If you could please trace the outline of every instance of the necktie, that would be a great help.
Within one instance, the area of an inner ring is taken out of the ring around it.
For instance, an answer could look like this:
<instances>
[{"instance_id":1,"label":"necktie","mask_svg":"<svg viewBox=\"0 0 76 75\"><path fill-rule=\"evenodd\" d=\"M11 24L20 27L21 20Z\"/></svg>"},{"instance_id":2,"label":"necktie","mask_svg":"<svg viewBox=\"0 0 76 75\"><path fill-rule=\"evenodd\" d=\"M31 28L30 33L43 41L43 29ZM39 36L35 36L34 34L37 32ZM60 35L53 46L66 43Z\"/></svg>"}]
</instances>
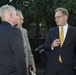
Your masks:
<instances>
[{"instance_id":1,"label":"necktie","mask_svg":"<svg viewBox=\"0 0 76 75\"><path fill-rule=\"evenodd\" d=\"M60 47L62 47L64 40L64 32L63 28L61 28L60 35ZM59 58L59 60L62 64L62 57L60 53Z\"/></svg>"},{"instance_id":2,"label":"necktie","mask_svg":"<svg viewBox=\"0 0 76 75\"><path fill-rule=\"evenodd\" d=\"M64 40L64 32L63 28L61 28L60 35L60 46L62 47Z\"/></svg>"}]
</instances>

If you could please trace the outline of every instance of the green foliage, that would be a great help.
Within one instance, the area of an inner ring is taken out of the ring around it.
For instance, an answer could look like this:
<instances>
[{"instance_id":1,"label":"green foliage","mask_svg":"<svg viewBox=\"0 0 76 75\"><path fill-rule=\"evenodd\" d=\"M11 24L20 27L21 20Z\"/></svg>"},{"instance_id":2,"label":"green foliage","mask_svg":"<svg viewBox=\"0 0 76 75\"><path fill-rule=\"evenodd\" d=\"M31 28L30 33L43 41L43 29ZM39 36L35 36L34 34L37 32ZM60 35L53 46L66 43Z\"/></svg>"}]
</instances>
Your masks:
<instances>
[{"instance_id":1,"label":"green foliage","mask_svg":"<svg viewBox=\"0 0 76 75\"><path fill-rule=\"evenodd\" d=\"M28 28L30 25L30 24L35 23L38 25L36 26L39 27L38 24L42 23L41 24L41 25L45 25L45 30L47 30L51 27L55 26L56 25L54 19L54 10L58 7L62 7L66 8L69 12L69 18L68 23L74 26L75 26L75 21L76 23L75 19L76 21L76 15L75 17L76 13L76 0L26 0L28 1L24 0L13 0L11 1L13 2L9 3L9 0L1 0L0 3L0 5L9 4L15 6L16 8L22 10L23 14L23 15L25 19L24 18L25 23L27 26L24 25L24 27ZM43 24L44 23L46 24Z\"/></svg>"},{"instance_id":2,"label":"green foliage","mask_svg":"<svg viewBox=\"0 0 76 75\"><path fill-rule=\"evenodd\" d=\"M70 15L69 18L69 23L74 24L75 22L76 16L75 18L76 12L76 0L27 0L27 2L29 2L29 4L25 3L26 1L26 0L13 0L11 1L13 2L9 3L9 0L1 0L0 3L0 5L9 4L15 6L16 8L22 10L25 20L26 24L31 24L33 22L37 23L41 23L41 22L45 21L45 22L47 26L48 27L49 27L50 23L53 27L55 23L54 18L54 10L58 7L63 7L67 9L68 9Z\"/></svg>"}]
</instances>

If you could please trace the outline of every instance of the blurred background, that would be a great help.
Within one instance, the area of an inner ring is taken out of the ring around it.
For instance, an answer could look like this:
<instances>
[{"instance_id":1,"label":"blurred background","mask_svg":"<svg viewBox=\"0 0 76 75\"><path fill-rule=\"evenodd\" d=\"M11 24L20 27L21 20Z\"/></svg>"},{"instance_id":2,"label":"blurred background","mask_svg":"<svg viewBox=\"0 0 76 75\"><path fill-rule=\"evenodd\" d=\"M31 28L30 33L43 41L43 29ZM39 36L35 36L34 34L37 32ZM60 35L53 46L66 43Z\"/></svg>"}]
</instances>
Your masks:
<instances>
[{"instance_id":1,"label":"blurred background","mask_svg":"<svg viewBox=\"0 0 76 75\"><path fill-rule=\"evenodd\" d=\"M54 10L58 7L62 7L66 8L69 12L69 16L70 14L69 18L68 23L73 26L76 27L76 0L0 0L0 6L7 4L15 6L17 9L22 10L22 11L24 18L24 22L23 27L27 29L28 31L28 35L30 42L31 46L35 61L37 69L37 75L44 75L44 70L46 62L45 59L45 52L44 52L40 54L37 50L35 53L35 49L39 46L44 43L47 33L51 27L57 26L56 25L54 19Z\"/></svg>"}]
</instances>

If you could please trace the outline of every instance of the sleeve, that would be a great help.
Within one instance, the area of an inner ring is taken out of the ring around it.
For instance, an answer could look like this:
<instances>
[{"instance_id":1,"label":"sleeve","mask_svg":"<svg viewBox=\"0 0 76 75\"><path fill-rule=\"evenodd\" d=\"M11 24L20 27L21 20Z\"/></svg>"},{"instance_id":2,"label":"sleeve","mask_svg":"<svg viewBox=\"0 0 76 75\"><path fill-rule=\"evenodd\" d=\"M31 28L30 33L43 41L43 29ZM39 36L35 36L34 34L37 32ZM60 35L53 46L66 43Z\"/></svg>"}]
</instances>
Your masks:
<instances>
[{"instance_id":1,"label":"sleeve","mask_svg":"<svg viewBox=\"0 0 76 75\"><path fill-rule=\"evenodd\" d=\"M31 49L28 37L28 33L26 29L25 33L26 39L28 50L28 63L29 67L30 65L35 66L33 55Z\"/></svg>"},{"instance_id":2,"label":"sleeve","mask_svg":"<svg viewBox=\"0 0 76 75\"><path fill-rule=\"evenodd\" d=\"M9 40L13 51L15 56L15 63L17 71L19 74L20 75L26 75L26 67L25 58L24 49L22 36L21 31L18 29L14 28L11 33L10 38L10 40Z\"/></svg>"},{"instance_id":3,"label":"sleeve","mask_svg":"<svg viewBox=\"0 0 76 75\"><path fill-rule=\"evenodd\" d=\"M52 44L51 37L51 31L49 31L47 35L46 39L44 43L44 49L47 51L52 51L51 44Z\"/></svg>"}]
</instances>

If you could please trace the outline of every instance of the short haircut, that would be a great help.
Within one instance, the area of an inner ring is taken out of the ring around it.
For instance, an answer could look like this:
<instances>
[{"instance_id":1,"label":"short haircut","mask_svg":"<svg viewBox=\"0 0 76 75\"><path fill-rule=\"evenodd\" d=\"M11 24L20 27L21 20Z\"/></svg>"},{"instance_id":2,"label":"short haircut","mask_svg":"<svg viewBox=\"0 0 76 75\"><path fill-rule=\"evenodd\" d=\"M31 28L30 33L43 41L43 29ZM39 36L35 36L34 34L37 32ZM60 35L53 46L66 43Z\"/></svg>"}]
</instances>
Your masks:
<instances>
[{"instance_id":1,"label":"short haircut","mask_svg":"<svg viewBox=\"0 0 76 75\"><path fill-rule=\"evenodd\" d=\"M16 14L22 14L22 11L20 10L16 10Z\"/></svg>"},{"instance_id":2,"label":"short haircut","mask_svg":"<svg viewBox=\"0 0 76 75\"><path fill-rule=\"evenodd\" d=\"M0 9L0 16L2 19L5 12L6 11L13 11L11 10L15 11L15 7L14 7L10 5L3 5Z\"/></svg>"},{"instance_id":3,"label":"short haircut","mask_svg":"<svg viewBox=\"0 0 76 75\"><path fill-rule=\"evenodd\" d=\"M56 14L57 11L61 11L62 13L63 14L69 16L69 14L67 10L67 9L60 7L56 9L55 12Z\"/></svg>"}]
</instances>

